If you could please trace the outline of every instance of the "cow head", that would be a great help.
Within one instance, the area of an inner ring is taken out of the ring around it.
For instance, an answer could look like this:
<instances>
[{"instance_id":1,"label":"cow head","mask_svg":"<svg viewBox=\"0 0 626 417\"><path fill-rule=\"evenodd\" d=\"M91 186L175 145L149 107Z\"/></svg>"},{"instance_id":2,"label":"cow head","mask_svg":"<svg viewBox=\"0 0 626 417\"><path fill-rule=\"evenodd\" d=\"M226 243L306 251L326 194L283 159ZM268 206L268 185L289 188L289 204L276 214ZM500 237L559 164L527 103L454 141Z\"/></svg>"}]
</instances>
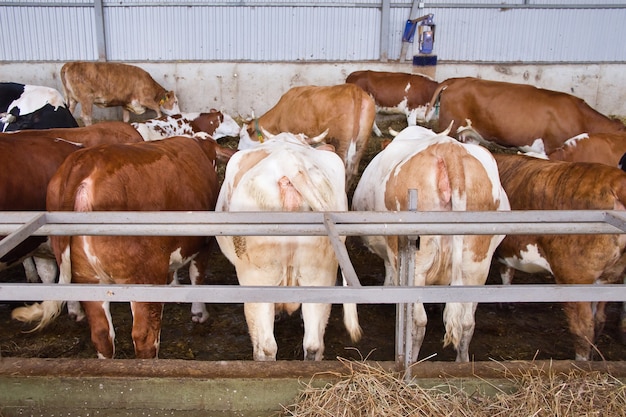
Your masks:
<instances>
[{"instance_id":1,"label":"cow head","mask_svg":"<svg viewBox=\"0 0 626 417\"><path fill-rule=\"evenodd\" d=\"M159 105L163 113L167 115L172 115L181 113L179 106L177 97L173 91L167 91L165 96L160 99Z\"/></svg>"},{"instance_id":2,"label":"cow head","mask_svg":"<svg viewBox=\"0 0 626 417\"><path fill-rule=\"evenodd\" d=\"M193 127L200 127L197 130L212 132L212 137L216 140L225 137L237 137L240 133L240 127L236 121L229 115L212 108L208 114L210 116L215 116L215 120L210 121L211 126L218 125L210 130L206 128L202 128L199 124L199 118L191 122Z\"/></svg>"}]
</instances>

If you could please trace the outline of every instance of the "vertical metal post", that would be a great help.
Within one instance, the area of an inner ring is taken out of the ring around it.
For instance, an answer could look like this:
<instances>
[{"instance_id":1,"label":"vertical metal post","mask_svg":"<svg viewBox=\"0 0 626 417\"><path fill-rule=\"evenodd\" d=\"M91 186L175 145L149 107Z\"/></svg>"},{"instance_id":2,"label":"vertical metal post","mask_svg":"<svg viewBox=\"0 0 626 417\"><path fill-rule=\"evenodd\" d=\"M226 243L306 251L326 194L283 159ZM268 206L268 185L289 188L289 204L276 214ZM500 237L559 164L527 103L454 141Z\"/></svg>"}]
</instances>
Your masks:
<instances>
[{"instance_id":1,"label":"vertical metal post","mask_svg":"<svg viewBox=\"0 0 626 417\"><path fill-rule=\"evenodd\" d=\"M396 306L396 364L400 366L405 372L405 378L411 379L411 373L410 369L412 354L413 332L413 303L403 303ZM398 280L400 286L414 286L415 260L415 252L417 249L417 236L398 236ZM417 190L413 189L408 189L408 211L417 211Z\"/></svg>"},{"instance_id":2,"label":"vertical metal post","mask_svg":"<svg viewBox=\"0 0 626 417\"><path fill-rule=\"evenodd\" d=\"M381 9L381 26L380 49L380 62L387 62L389 55L389 48L390 26L390 0L382 0Z\"/></svg>"},{"instance_id":3,"label":"vertical metal post","mask_svg":"<svg viewBox=\"0 0 626 417\"><path fill-rule=\"evenodd\" d=\"M414 0L412 6L408 20L414 19L421 14L418 14L419 10L423 8L424 6L423 0ZM408 42L402 42L401 50L399 60L400 64L401 63L405 62L408 50L409 44Z\"/></svg>"},{"instance_id":4,"label":"vertical metal post","mask_svg":"<svg viewBox=\"0 0 626 417\"><path fill-rule=\"evenodd\" d=\"M98 58L99 61L107 61L106 46L106 36L104 27L103 4L102 0L94 0L94 19L96 34L95 32L96 39Z\"/></svg>"}]
</instances>

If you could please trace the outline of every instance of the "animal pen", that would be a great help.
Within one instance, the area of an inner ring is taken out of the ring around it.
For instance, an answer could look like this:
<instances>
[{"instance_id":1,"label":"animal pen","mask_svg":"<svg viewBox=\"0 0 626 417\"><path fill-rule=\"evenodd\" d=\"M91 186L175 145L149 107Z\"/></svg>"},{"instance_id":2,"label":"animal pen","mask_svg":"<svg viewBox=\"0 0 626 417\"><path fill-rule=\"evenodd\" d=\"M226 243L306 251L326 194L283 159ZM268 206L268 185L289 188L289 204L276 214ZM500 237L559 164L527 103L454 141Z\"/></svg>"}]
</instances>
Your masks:
<instances>
[{"instance_id":1,"label":"animal pen","mask_svg":"<svg viewBox=\"0 0 626 417\"><path fill-rule=\"evenodd\" d=\"M348 287L272 287L205 285L199 286L93 285L65 284L0 284L0 301L80 300L119 302L135 301L228 303L265 302L397 304L395 363L381 364L387 369L404 370L407 381L418 380L420 384L436 384L442 373L459 377L494 378L493 366L478 363L460 364L424 363L418 368L410 367L411 303L488 302L626 301L626 288L622 285L528 285L460 287L415 287L411 285L411 250L420 234L617 234L626 232L626 215L619 211L579 211L449 212L300 212L296 213L156 212L4 212L0 222L0 234L8 236L0 242L0 257L30 235L200 235L306 235L329 236ZM2 358L0 362L0 385L5 399L0 401L5 415L16 415L29 410L90 410L95 415L139 415L147 409L156 410L184 409L190 415L199 410L237 411L232 415L258 415L259 410L269 410L295 396L296 379L325 372L336 373L338 364L332 361L317 362L279 361L274 363L181 361L175 360L102 360L24 359ZM365 235L397 235L406 237L400 255L400 287L362 286L339 236L360 236ZM626 367L620 362L578 362L576 368L608 370L621 379L626 375ZM97 412L113 404L118 414ZM566 369L572 364L550 363L550 367ZM516 367L520 364L508 363L502 367ZM70 391L71 395L58 394Z\"/></svg>"}]
</instances>

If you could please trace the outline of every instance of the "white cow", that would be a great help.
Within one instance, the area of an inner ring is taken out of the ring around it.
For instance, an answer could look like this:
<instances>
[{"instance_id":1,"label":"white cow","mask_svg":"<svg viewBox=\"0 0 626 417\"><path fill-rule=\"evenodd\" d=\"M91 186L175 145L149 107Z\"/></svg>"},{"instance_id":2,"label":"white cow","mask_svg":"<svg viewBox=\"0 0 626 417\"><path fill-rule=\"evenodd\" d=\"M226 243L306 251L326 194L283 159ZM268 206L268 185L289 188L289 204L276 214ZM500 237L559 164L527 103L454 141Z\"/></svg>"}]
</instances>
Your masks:
<instances>
[{"instance_id":1,"label":"white cow","mask_svg":"<svg viewBox=\"0 0 626 417\"><path fill-rule=\"evenodd\" d=\"M480 146L463 144L448 136L446 132L439 134L419 126L410 126L402 131L389 145L372 160L363 173L353 196L353 210L364 211L395 211L408 210L408 189L417 189L418 200L417 211L475 211L510 210L509 201L500 183L497 166L491 154ZM505 236L499 235L444 235L438 236L420 236L419 250L415 252L415 285L483 285L486 281L494 251ZM477 303L447 303L444 313L445 332L444 345L452 344L457 352L457 361L469 361L468 349L474 330L474 314ZM385 285L398 284L398 236L366 236L362 238L367 247L384 260L386 271ZM413 310L414 330L411 361L416 361L424 337L427 319L423 304L415 303Z\"/></svg>"},{"instance_id":2,"label":"white cow","mask_svg":"<svg viewBox=\"0 0 626 417\"><path fill-rule=\"evenodd\" d=\"M130 123L141 135L145 141L158 140L175 136L189 136L191 137L200 132L208 133L213 139L217 140L224 137L238 137L241 128L233 118L226 114L213 109L207 113L186 113L178 114L151 119L141 122Z\"/></svg>"},{"instance_id":3,"label":"white cow","mask_svg":"<svg viewBox=\"0 0 626 417\"><path fill-rule=\"evenodd\" d=\"M252 149L239 151L232 156L226 168L225 177L218 199L216 211L348 211L348 206L344 182L345 170L342 159L333 152L312 148L301 134L281 133ZM322 236L220 236L216 238L223 253L235 267L240 285L283 286L334 286L337 278L338 262L328 237ZM253 359L260 361L276 360L277 345L273 332L275 314L283 310L290 314L299 308L300 304L245 303L244 310L253 347ZM324 335L331 308L331 304L303 303L302 308L304 331L303 347L305 360L322 360L324 351ZM344 304L344 322L354 342L362 336L355 304Z\"/></svg>"}]
</instances>

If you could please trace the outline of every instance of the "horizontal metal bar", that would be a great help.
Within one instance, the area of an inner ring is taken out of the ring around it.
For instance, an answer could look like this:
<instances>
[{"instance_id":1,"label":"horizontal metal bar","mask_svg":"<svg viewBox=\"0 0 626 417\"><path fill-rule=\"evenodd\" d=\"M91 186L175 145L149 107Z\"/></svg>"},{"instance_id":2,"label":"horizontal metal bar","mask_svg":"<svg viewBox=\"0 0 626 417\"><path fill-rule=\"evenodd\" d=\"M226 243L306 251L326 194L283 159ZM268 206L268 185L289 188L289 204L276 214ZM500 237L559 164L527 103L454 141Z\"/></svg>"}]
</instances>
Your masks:
<instances>
[{"instance_id":1,"label":"horizontal metal bar","mask_svg":"<svg viewBox=\"0 0 626 417\"><path fill-rule=\"evenodd\" d=\"M129 302L127 301L231 303L254 302L283 302L325 303L390 304L420 302L426 303L469 302L489 303L498 302L529 302L600 301L615 302L626 301L626 285L511 285L461 286L395 287L371 286L355 288L351 287L277 287L226 285L196 286L187 285L173 286L129 285L49 284L0 284L0 301L36 301L45 300Z\"/></svg>"},{"instance_id":2,"label":"horizontal metal bar","mask_svg":"<svg viewBox=\"0 0 626 417\"><path fill-rule=\"evenodd\" d=\"M288 7L309 8L370 8L381 9L381 3L350 2L352 3L334 2L321 3L317 2L253 2L245 1L231 2L220 1L190 2L183 1L177 2L170 1L162 2L155 1L149 2L136 2L128 1L102 4L104 8L128 7L228 7L236 8L247 7L270 8ZM626 8L626 4L509 4L496 2L487 4L483 3L432 3L424 2L424 8L430 9L439 8L470 9L484 9L488 8L501 9L618 9ZM88 2L74 3L52 2L0 2L0 6L13 7L63 7L67 8L76 7L94 7L94 3ZM411 4L401 3L390 3L390 8L403 8L410 9Z\"/></svg>"},{"instance_id":3,"label":"horizontal metal bar","mask_svg":"<svg viewBox=\"0 0 626 417\"><path fill-rule=\"evenodd\" d=\"M45 213L40 213L27 222L23 225L7 236L0 240L0 258L7 254L10 250L22 242L34 233L38 229L45 224L46 218Z\"/></svg>"},{"instance_id":4,"label":"horizontal metal bar","mask_svg":"<svg viewBox=\"0 0 626 417\"><path fill-rule=\"evenodd\" d=\"M328 235L324 220L325 212L157 212L46 212L46 224L32 234L37 235L172 235L177 236L226 235ZM475 234L613 234L624 233L617 221L624 213L597 210L563 211L539 211L483 212L331 212L338 234L344 236L390 235ZM2 212L0 216L0 235L12 233L41 212Z\"/></svg>"}]
</instances>

